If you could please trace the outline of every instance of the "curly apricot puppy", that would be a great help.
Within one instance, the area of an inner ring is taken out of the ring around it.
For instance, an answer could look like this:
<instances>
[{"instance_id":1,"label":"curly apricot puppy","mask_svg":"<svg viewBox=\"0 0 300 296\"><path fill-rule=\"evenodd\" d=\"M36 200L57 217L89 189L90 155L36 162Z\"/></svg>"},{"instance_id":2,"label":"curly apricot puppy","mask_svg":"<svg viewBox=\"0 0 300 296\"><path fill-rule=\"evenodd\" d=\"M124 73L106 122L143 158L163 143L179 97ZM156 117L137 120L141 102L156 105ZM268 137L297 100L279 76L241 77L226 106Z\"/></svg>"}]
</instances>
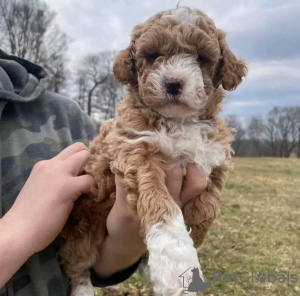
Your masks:
<instances>
[{"instance_id":1,"label":"curly apricot puppy","mask_svg":"<svg viewBox=\"0 0 300 296\"><path fill-rule=\"evenodd\" d=\"M148 271L156 294L172 296L182 294L182 288L179 275L190 267L198 268L203 279L195 247L199 247L203 241L209 227L217 216L220 193L225 181L231 155L232 131L226 127L226 122L218 117L225 90L234 90L241 82L247 71L244 61L237 59L230 50L225 40L225 33L215 27L214 22L202 12L185 7L175 9L158 13L143 24L138 25L133 29L130 47L118 53L114 66L114 72L116 79L127 86L127 91L118 109L118 115L116 119L102 124L100 134L90 145L92 156L86 170L95 176L97 186L93 189L94 199L84 199L78 203L62 236L64 243L61 248L61 255L73 287L73 295L93 295L91 287L88 282L89 270L97 258L96 243L96 230L104 223L114 201L115 193L114 173L124 176L124 185L128 193L128 204L141 220L141 234L145 239L148 250ZM190 163L195 163L204 173L208 181L208 187L204 192L185 206L182 212L169 194L165 184L165 171L172 165L179 165L184 168Z\"/></svg>"}]
</instances>

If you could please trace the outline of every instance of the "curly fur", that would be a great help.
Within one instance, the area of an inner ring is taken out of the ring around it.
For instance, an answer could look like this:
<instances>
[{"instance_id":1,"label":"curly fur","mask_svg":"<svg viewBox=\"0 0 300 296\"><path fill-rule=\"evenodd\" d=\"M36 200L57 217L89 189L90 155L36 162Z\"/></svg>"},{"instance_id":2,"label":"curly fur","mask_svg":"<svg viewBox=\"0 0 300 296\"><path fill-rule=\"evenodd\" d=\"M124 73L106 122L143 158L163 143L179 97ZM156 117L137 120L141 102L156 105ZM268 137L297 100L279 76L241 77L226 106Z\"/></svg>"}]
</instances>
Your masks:
<instances>
[{"instance_id":1,"label":"curly fur","mask_svg":"<svg viewBox=\"0 0 300 296\"><path fill-rule=\"evenodd\" d=\"M102 124L100 134L90 144L91 158L86 170L95 177L96 185L93 189L93 198L78 200L69 221L61 235L61 246L60 255L73 287L85 285L89 269L97 259L97 229L105 224L106 218L114 202L115 196L114 174L123 175L123 183L128 193L127 199L129 207L141 220L140 235L146 239L149 253L149 272L156 292L161 295L180 295L181 288L178 276L185 269L191 267L200 267L194 247L199 247L203 242L209 228L218 214L218 203L230 164L231 152L232 130L226 127L226 121L218 117L224 93L223 89L232 90L236 88L246 74L246 66L244 61L237 59L230 50L225 40L225 33L215 27L213 21L202 12L184 7L158 13L143 24L137 25L133 30L129 47L118 54L114 64L114 74L117 80L127 85L127 91L118 108L117 118ZM185 169L188 163L196 163L208 179L208 187L197 197L189 202L181 212L169 194L165 184L165 171L173 165L180 165ZM171 79L178 81L182 87L181 93L176 96L168 93L165 88L166 79ZM155 271L160 270L158 278ZM190 229L190 238L187 230Z\"/></svg>"}]
</instances>

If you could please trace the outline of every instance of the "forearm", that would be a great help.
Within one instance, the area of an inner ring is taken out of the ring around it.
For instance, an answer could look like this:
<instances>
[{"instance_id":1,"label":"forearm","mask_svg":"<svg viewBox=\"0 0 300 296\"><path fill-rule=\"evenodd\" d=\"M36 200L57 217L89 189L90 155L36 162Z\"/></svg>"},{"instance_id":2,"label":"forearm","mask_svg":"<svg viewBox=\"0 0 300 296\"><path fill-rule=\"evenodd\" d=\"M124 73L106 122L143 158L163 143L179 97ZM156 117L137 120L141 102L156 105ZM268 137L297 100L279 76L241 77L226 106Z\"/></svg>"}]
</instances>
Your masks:
<instances>
[{"instance_id":1,"label":"forearm","mask_svg":"<svg viewBox=\"0 0 300 296\"><path fill-rule=\"evenodd\" d=\"M21 229L20 225L17 223L11 223L11 218L8 212L0 221L0 278L0 288L4 286L8 281L16 272L27 260L32 254L30 248L26 242L26 235Z\"/></svg>"},{"instance_id":2,"label":"forearm","mask_svg":"<svg viewBox=\"0 0 300 296\"><path fill-rule=\"evenodd\" d=\"M142 243L138 243L134 244L123 242L119 242L115 241L108 235L103 242L99 251L99 256L97 261L93 268L99 277L108 277L115 273L125 269L137 262L142 256L146 251L146 246Z\"/></svg>"}]
</instances>

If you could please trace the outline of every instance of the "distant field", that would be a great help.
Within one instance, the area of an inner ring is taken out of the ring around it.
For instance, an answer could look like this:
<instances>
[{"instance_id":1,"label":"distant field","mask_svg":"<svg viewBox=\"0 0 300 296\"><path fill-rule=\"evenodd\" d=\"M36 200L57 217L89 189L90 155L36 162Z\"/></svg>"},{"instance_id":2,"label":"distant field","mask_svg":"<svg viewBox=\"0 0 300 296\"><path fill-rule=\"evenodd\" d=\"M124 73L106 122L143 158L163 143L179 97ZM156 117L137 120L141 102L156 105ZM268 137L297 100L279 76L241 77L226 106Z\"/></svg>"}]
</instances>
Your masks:
<instances>
[{"instance_id":1,"label":"distant field","mask_svg":"<svg viewBox=\"0 0 300 296\"><path fill-rule=\"evenodd\" d=\"M235 168L231 173L222 197L221 206L221 216L212 227L209 235L199 253L199 257L206 280L210 283L210 287L203 295L208 296L239 295L260 295L264 296L275 295L289 296L294 295L300 295L300 159L259 158L234 158L234 164ZM228 283L221 281L212 282L212 274L217 271L223 274L229 274L254 271L267 274L269 272L277 276L281 274L287 275L288 270L291 274L298 274L296 283L261 282L247 283ZM141 281L136 275L129 280L117 286L98 290L96 296L152 296L149 286Z\"/></svg>"}]
</instances>

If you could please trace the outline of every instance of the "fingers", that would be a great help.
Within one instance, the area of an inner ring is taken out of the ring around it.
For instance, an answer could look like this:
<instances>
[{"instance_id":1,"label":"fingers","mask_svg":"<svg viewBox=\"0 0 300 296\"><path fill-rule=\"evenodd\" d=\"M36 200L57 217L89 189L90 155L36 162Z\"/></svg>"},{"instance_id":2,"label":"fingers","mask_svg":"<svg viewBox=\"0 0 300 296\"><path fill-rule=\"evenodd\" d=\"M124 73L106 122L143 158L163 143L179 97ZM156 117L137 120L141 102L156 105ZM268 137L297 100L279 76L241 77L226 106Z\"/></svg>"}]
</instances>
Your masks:
<instances>
[{"instance_id":1,"label":"fingers","mask_svg":"<svg viewBox=\"0 0 300 296\"><path fill-rule=\"evenodd\" d=\"M179 167L175 167L167 171L166 172L166 185L169 192L172 197L177 204L181 207L182 205L180 198L180 193L182 188L183 176L183 170Z\"/></svg>"},{"instance_id":2,"label":"fingers","mask_svg":"<svg viewBox=\"0 0 300 296\"><path fill-rule=\"evenodd\" d=\"M75 178L77 180L74 180L74 185L79 193L78 197L81 194L86 194L91 192L91 189L95 182L94 178L91 175L87 174L85 175L79 176Z\"/></svg>"},{"instance_id":3,"label":"fingers","mask_svg":"<svg viewBox=\"0 0 300 296\"><path fill-rule=\"evenodd\" d=\"M131 221L139 230L140 222L140 221L137 215L133 213L133 211L129 208L127 199L128 193L123 184L122 180L123 180L121 176L119 175L115 175L116 189L116 202L115 202L112 210L111 211L112 215L114 215L114 213L117 213L118 217L123 217L124 221Z\"/></svg>"},{"instance_id":4,"label":"fingers","mask_svg":"<svg viewBox=\"0 0 300 296\"><path fill-rule=\"evenodd\" d=\"M187 168L187 172L184 180L183 183L181 194L181 200L183 204L184 205L197 196L203 192L207 186L207 181L205 177L195 164L189 164Z\"/></svg>"},{"instance_id":5,"label":"fingers","mask_svg":"<svg viewBox=\"0 0 300 296\"><path fill-rule=\"evenodd\" d=\"M86 150L88 151L88 148L82 143L78 142L69 146L62 151L56 156L55 155L54 159L61 160L65 160L74 154L81 151Z\"/></svg>"},{"instance_id":6,"label":"fingers","mask_svg":"<svg viewBox=\"0 0 300 296\"><path fill-rule=\"evenodd\" d=\"M115 175L116 191L116 198L118 203L122 206L127 206L126 195L127 197L127 192L123 185L121 181L122 179L122 177L118 175Z\"/></svg>"},{"instance_id":7,"label":"fingers","mask_svg":"<svg viewBox=\"0 0 300 296\"><path fill-rule=\"evenodd\" d=\"M78 175L84 171L84 168L88 162L90 157L90 153L89 151L84 149L74 154L69 157L64 161L64 165L67 171L71 173L73 176L77 176Z\"/></svg>"}]
</instances>

